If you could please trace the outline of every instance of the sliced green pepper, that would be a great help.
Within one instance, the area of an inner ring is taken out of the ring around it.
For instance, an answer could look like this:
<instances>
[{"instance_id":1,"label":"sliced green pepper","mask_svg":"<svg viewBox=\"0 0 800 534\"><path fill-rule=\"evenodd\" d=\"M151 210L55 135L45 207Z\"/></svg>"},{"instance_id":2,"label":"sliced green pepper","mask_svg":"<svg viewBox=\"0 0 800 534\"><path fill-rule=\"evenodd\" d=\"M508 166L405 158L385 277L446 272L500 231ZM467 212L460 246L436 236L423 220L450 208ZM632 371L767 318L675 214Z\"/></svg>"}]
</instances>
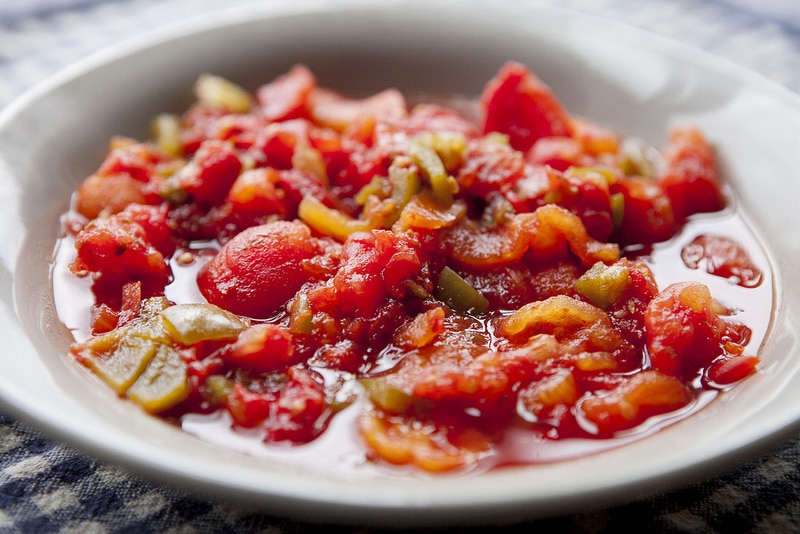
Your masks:
<instances>
[{"instance_id":1,"label":"sliced green pepper","mask_svg":"<svg viewBox=\"0 0 800 534\"><path fill-rule=\"evenodd\" d=\"M454 180L448 175L441 159L434 149L420 142L412 142L409 151L409 155L414 162L419 166L424 176L428 179L433 195L437 202L448 207L453 201L453 195L457 188Z\"/></svg>"},{"instance_id":2,"label":"sliced green pepper","mask_svg":"<svg viewBox=\"0 0 800 534\"><path fill-rule=\"evenodd\" d=\"M575 283L575 290L596 306L602 309L606 309L620 298L631 282L629 269L623 265L615 264L608 266L599 261L583 274Z\"/></svg>"},{"instance_id":3,"label":"sliced green pepper","mask_svg":"<svg viewBox=\"0 0 800 534\"><path fill-rule=\"evenodd\" d=\"M219 307L205 303L193 303L170 306L161 312L165 327L173 339L185 345L191 345L203 341L235 339L241 331L248 327L248 323L239 317Z\"/></svg>"},{"instance_id":4,"label":"sliced green pepper","mask_svg":"<svg viewBox=\"0 0 800 534\"><path fill-rule=\"evenodd\" d=\"M622 225L625 211L625 199L623 193L615 193L610 195L610 204L613 228L616 230Z\"/></svg>"},{"instance_id":5,"label":"sliced green pepper","mask_svg":"<svg viewBox=\"0 0 800 534\"><path fill-rule=\"evenodd\" d=\"M295 298L291 302L288 309L289 313L289 331L293 334L311 334L313 326L313 314L307 294L303 292L299 292Z\"/></svg>"},{"instance_id":6,"label":"sliced green pepper","mask_svg":"<svg viewBox=\"0 0 800 534\"><path fill-rule=\"evenodd\" d=\"M389 167L389 178L392 188L391 198L395 205L395 213L392 217L393 220L387 222L389 225L394 223L399 217L402 210L409 202L416 193L418 193L421 187L421 181L419 175L410 167L398 159Z\"/></svg>"},{"instance_id":7,"label":"sliced green pepper","mask_svg":"<svg viewBox=\"0 0 800 534\"><path fill-rule=\"evenodd\" d=\"M364 378L359 381L371 402L381 409L393 413L404 413L408 408L413 400L411 396L400 389L390 385L382 380L373 378Z\"/></svg>"},{"instance_id":8,"label":"sliced green pepper","mask_svg":"<svg viewBox=\"0 0 800 534\"><path fill-rule=\"evenodd\" d=\"M233 113L244 113L250 110L254 102L252 95L246 90L230 81L222 77L209 74L202 74L195 83L194 89L197 99L202 102L221 107Z\"/></svg>"},{"instance_id":9,"label":"sliced green pepper","mask_svg":"<svg viewBox=\"0 0 800 534\"><path fill-rule=\"evenodd\" d=\"M344 242L350 234L360 231L368 231L372 229L368 221L353 218L338 210L328 207L315 197L308 195L303 198L298 209L298 215L301 220L317 231L324 235L330 236L340 241Z\"/></svg>"},{"instance_id":10,"label":"sliced green pepper","mask_svg":"<svg viewBox=\"0 0 800 534\"><path fill-rule=\"evenodd\" d=\"M445 267L440 274L436 290L436 296L454 310L464 312L468 312L485 313L488 309L488 300L482 295L463 278L457 273L449 267Z\"/></svg>"},{"instance_id":11,"label":"sliced green pepper","mask_svg":"<svg viewBox=\"0 0 800 534\"><path fill-rule=\"evenodd\" d=\"M149 412L156 413L175 405L186 397L188 393L188 379L187 368L177 351L169 345L157 345L154 355L144 371L127 391L127 396Z\"/></svg>"},{"instance_id":12,"label":"sliced green pepper","mask_svg":"<svg viewBox=\"0 0 800 534\"><path fill-rule=\"evenodd\" d=\"M119 394L123 395L145 370L155 355L159 345L155 342L138 336L131 335L132 328L123 328L114 330L91 339L81 345L79 356L80 360L90 368L105 382Z\"/></svg>"}]
</instances>

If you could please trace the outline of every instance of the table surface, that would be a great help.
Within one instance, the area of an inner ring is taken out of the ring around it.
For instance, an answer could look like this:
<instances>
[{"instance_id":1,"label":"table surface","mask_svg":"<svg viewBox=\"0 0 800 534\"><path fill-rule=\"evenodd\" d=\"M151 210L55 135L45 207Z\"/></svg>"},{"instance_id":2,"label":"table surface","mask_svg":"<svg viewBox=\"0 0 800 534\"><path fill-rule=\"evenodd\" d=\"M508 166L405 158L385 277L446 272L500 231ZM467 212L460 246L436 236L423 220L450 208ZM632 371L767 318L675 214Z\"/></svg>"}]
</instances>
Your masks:
<instances>
[{"instance_id":1,"label":"table surface","mask_svg":"<svg viewBox=\"0 0 800 534\"><path fill-rule=\"evenodd\" d=\"M218 532L263 531L276 534L315 531L368 533L376 529L311 524L236 508L235 503L213 501L173 488L155 484L54 441L21 422L0 413L0 532ZM731 472L679 490L608 509L499 527L498 531L616 532L620 530L674 532L800 532L800 435ZM31 86L87 55L121 40L194 15L248 3L242 0L36 0L4 2L0 9L0 110ZM621 21L686 43L765 75L795 91L800 91L800 7L800 3L776 1L648 0L519 0L520 8L532 5L556 6ZM785 5L797 12L784 12Z\"/></svg>"}]
</instances>

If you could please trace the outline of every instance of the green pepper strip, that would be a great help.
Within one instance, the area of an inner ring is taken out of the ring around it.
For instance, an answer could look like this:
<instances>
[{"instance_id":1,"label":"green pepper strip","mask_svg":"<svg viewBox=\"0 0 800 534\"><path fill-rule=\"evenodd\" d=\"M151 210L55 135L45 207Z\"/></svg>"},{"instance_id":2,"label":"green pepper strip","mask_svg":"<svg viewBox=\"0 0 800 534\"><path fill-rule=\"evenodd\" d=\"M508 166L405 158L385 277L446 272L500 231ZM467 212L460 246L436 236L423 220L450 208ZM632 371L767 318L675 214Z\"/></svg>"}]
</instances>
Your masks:
<instances>
[{"instance_id":1,"label":"green pepper strip","mask_svg":"<svg viewBox=\"0 0 800 534\"><path fill-rule=\"evenodd\" d=\"M436 296L454 310L462 312L468 312L485 313L488 309L488 300L482 295L457 273L449 267L445 267L440 274L437 286L437 292Z\"/></svg>"},{"instance_id":2,"label":"green pepper strip","mask_svg":"<svg viewBox=\"0 0 800 534\"><path fill-rule=\"evenodd\" d=\"M441 159L434 149L419 142L412 142L409 151L409 155L414 162L418 165L429 182L435 199L438 203L448 206L452 204L453 200L453 190L451 180L448 175Z\"/></svg>"}]
</instances>

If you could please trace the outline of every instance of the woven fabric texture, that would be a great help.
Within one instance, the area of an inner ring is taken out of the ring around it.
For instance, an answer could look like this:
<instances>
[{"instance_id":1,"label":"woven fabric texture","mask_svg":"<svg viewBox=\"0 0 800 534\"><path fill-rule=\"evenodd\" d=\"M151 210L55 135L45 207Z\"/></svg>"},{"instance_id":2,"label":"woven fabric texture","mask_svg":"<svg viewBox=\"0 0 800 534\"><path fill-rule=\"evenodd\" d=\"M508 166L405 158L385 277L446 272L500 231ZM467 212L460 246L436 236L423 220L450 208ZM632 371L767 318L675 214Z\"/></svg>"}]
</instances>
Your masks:
<instances>
[{"instance_id":1,"label":"woven fabric texture","mask_svg":"<svg viewBox=\"0 0 800 534\"><path fill-rule=\"evenodd\" d=\"M0 415L0 532L136 532L263 532L285 534L300 532L367 533L375 529L311 524L241 510L233 503L216 501L144 480L117 467L96 460L44 436L36 430L8 416ZM582 533L631 532L800 532L800 438L794 438L773 451L729 473L676 491L602 511L535 521L493 529L499 532L548 531ZM98 50L157 27L181 21L191 15L248 3L241 0L43 0L4 4L0 8L0 110L27 89L70 64ZM536 5L556 6L623 22L680 41L751 69L796 91L800 91L800 32L780 19L737 8L736 4L702 0L542 0L517 2L522 17L526 9ZM484 532L484 528L459 529L452 532ZM444 529L424 532L448 532Z\"/></svg>"}]
</instances>

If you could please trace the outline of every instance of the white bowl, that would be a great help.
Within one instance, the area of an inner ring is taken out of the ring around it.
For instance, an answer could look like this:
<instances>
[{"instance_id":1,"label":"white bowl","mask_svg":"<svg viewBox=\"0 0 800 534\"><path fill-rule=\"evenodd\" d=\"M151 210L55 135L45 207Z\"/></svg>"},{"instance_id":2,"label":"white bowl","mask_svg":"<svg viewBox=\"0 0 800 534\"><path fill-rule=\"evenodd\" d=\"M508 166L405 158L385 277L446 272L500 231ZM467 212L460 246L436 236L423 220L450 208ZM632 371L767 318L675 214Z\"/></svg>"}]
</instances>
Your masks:
<instances>
[{"instance_id":1,"label":"white bowl","mask_svg":"<svg viewBox=\"0 0 800 534\"><path fill-rule=\"evenodd\" d=\"M269 513L329 521L399 525L487 523L578 511L637 498L692 482L738 463L795 432L800 418L800 388L797 319L800 312L800 235L798 229L800 99L769 81L671 42L605 21L557 11L530 9L524 16L502 9L452 3L430 5L402 3L288 11L267 4L202 18L124 44L79 63L20 98L0 115L0 321L4 335L0 361L0 397L4 410L85 451L159 480L222 497ZM697 124L716 145L726 179L767 250L774 269L776 302L760 371L688 419L633 444L577 460L491 471L471 478L382 476L351 466L319 470L255 457L212 446L117 399L65 354L71 337L56 315L49 270L58 233L58 215L66 209L71 190L101 162L111 135L147 136L149 119L161 111L181 112L189 102L191 84L201 72L215 72L253 89L301 61L311 67L322 84L353 94L366 94L392 85L411 92L478 94L486 81L510 58L523 62L549 84L571 112L661 145L670 125Z\"/></svg>"}]
</instances>

